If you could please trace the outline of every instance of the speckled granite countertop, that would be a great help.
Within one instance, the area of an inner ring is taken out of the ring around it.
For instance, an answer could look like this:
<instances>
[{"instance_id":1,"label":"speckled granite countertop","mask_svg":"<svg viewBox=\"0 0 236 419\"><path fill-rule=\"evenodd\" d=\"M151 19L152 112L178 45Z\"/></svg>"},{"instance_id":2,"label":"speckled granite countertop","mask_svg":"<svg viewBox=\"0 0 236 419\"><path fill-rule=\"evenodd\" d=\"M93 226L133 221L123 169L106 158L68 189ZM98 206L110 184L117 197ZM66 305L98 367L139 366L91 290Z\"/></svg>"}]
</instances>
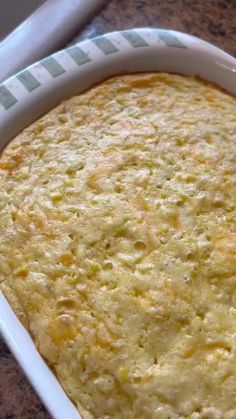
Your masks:
<instances>
[{"instance_id":1,"label":"speckled granite countertop","mask_svg":"<svg viewBox=\"0 0 236 419\"><path fill-rule=\"evenodd\" d=\"M197 36L220 47L232 55L236 56L236 0L137 0L111 0L109 4L85 29L75 40L79 40L98 35L115 30L134 27L143 27L147 26L178 30L184 32Z\"/></svg>"},{"instance_id":2,"label":"speckled granite countertop","mask_svg":"<svg viewBox=\"0 0 236 419\"><path fill-rule=\"evenodd\" d=\"M141 27L148 26L174 29L189 33L200 37L222 48L236 57L236 0L123 0L111 0L107 7L91 22L79 36L75 38L75 41L98 35L106 32L133 27ZM50 419L50 417L33 391L22 373L16 362L0 338L0 419Z\"/></svg>"}]
</instances>

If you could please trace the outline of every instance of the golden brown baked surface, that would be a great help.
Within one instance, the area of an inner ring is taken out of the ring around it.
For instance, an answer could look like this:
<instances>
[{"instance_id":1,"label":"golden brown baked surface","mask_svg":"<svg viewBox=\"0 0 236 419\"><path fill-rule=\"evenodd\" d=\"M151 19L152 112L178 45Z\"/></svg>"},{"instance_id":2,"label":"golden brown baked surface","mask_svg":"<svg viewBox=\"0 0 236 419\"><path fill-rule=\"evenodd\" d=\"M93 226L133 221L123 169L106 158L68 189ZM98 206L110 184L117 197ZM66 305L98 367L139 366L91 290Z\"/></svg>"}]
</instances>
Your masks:
<instances>
[{"instance_id":1,"label":"golden brown baked surface","mask_svg":"<svg viewBox=\"0 0 236 419\"><path fill-rule=\"evenodd\" d=\"M14 308L34 338L38 349L55 371L62 384L84 418L116 419L236 418L236 125L236 99L214 87L193 78L164 74L145 74L117 77L63 103L20 134L5 150L0 159L0 279L2 287Z\"/></svg>"}]
</instances>

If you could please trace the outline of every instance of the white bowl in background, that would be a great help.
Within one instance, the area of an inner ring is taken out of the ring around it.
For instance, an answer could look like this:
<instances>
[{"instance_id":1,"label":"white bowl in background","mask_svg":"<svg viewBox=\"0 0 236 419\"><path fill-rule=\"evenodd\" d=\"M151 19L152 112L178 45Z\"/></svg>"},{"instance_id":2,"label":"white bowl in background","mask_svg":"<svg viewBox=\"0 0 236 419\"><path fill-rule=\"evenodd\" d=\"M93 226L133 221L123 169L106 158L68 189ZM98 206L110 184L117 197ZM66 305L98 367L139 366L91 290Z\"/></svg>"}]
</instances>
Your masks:
<instances>
[{"instance_id":1,"label":"white bowl in background","mask_svg":"<svg viewBox=\"0 0 236 419\"><path fill-rule=\"evenodd\" d=\"M7 80L4 84L0 85L0 148L2 149L10 140L27 126L56 105L61 101L88 89L92 85L114 75L136 72L147 72L160 71L178 73L185 75L193 75L214 83L233 94L236 94L236 59L223 51L200 39L179 32L160 29L143 28L114 32L83 42L52 55L31 66ZM16 317L2 293L0 291L0 332L53 418L58 419L80 419L79 414L73 404L66 395L55 377L38 353L30 336Z\"/></svg>"}]
</instances>

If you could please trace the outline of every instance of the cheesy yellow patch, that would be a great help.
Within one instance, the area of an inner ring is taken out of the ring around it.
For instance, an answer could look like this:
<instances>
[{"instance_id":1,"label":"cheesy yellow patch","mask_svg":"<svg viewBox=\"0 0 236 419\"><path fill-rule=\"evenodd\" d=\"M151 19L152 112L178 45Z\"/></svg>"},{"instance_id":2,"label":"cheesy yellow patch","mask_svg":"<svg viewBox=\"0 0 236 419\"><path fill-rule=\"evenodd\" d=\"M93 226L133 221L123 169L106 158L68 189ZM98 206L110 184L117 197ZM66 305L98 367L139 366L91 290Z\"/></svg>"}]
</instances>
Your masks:
<instances>
[{"instance_id":1,"label":"cheesy yellow patch","mask_svg":"<svg viewBox=\"0 0 236 419\"><path fill-rule=\"evenodd\" d=\"M28 326L39 350L56 373L60 381L84 418L148 419L211 418L236 419L236 102L235 98L198 79L159 73L117 77L63 103L24 131L5 149L0 160L0 281L14 308Z\"/></svg>"}]
</instances>

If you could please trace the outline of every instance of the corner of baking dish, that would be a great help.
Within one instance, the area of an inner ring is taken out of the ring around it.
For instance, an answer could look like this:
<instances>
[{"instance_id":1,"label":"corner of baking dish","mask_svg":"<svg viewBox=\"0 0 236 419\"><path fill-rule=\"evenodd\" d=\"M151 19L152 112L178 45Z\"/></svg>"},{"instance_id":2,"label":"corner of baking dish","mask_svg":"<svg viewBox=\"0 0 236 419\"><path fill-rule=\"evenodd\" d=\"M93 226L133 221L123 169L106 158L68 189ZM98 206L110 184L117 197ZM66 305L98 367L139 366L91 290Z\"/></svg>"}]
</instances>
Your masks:
<instances>
[{"instance_id":1,"label":"corner of baking dish","mask_svg":"<svg viewBox=\"0 0 236 419\"><path fill-rule=\"evenodd\" d=\"M147 71L164 71L198 76L202 78L215 83L232 93L236 93L236 60L228 54L208 43L195 37L175 31L162 29L148 28L138 28L109 33L90 40L86 40L41 60L12 77L0 85L0 146L4 146L9 140L26 126L63 100L88 88L93 84L113 75L130 72Z\"/></svg>"}]
</instances>

